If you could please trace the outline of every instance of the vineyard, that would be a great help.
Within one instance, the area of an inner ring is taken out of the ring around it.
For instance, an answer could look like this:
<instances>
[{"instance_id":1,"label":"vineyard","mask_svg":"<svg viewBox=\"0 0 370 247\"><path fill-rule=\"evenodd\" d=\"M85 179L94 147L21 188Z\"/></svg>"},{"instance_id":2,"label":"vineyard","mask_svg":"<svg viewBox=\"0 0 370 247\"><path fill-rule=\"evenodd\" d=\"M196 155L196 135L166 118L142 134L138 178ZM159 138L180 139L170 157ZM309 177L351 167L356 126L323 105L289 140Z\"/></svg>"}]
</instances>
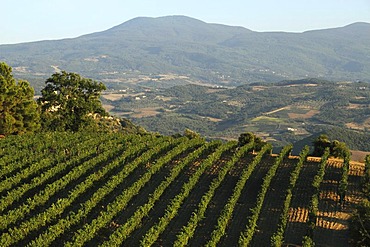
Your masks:
<instances>
[{"instance_id":1,"label":"vineyard","mask_svg":"<svg viewBox=\"0 0 370 247\"><path fill-rule=\"evenodd\" d=\"M0 140L0 246L205 246L266 246L309 245L313 243L317 246L350 246L349 219L352 211L362 198L361 183L365 173L365 165L341 160L330 159L327 151L321 158L308 157L309 147L302 149L299 156L290 156L292 145L285 146L276 154L271 154L272 146L267 144L258 152L253 152L253 142L240 147L237 142L206 141L202 138L172 137L153 135L131 135L99 133L44 133L34 135L10 136Z\"/></svg>"}]
</instances>

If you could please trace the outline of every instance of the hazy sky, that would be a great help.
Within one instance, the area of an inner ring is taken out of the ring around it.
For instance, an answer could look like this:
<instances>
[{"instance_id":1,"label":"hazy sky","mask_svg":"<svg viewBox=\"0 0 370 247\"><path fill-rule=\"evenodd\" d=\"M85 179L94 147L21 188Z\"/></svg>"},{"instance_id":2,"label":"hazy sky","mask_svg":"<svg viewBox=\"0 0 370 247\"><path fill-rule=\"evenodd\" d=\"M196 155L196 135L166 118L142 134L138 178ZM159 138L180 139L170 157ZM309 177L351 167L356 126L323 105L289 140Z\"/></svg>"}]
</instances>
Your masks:
<instances>
[{"instance_id":1,"label":"hazy sky","mask_svg":"<svg viewBox=\"0 0 370 247\"><path fill-rule=\"evenodd\" d=\"M217 23L245 27L255 31L277 31L300 32L309 30L343 26L355 22L370 22L370 0L183 0L179 1L175 0L44 0L1 0L0 6L1 20L0 44L16 43L49 39L57 39L75 37L85 34L104 30L139 16L156 17L170 15L184 15L196 18L211 23Z\"/></svg>"}]
</instances>

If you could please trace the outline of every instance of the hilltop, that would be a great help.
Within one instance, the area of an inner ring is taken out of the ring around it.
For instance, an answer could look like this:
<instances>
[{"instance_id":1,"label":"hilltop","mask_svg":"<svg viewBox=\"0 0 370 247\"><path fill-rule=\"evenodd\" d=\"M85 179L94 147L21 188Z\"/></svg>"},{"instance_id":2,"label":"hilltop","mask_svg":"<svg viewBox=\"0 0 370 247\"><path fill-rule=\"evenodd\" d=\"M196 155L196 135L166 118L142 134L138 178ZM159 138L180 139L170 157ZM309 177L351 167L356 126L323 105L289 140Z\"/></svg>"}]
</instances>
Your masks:
<instances>
[{"instance_id":1,"label":"hilltop","mask_svg":"<svg viewBox=\"0 0 370 247\"><path fill-rule=\"evenodd\" d=\"M0 45L0 59L12 66L16 76L29 80L38 91L47 77L55 71L63 70L77 72L87 77L103 81L110 88L121 88L129 84L135 84L152 80L163 74L172 75L168 83L182 84L193 83L207 83L223 85L238 85L258 81L276 82L280 80L313 77L337 80L357 80L370 81L370 62L368 58L370 49L370 23L356 23L343 27L297 33L271 32L257 32L241 27L236 27L217 24L211 24L185 16L167 16L156 18L138 17L107 30L70 39L44 41L9 45Z\"/></svg>"}]
</instances>

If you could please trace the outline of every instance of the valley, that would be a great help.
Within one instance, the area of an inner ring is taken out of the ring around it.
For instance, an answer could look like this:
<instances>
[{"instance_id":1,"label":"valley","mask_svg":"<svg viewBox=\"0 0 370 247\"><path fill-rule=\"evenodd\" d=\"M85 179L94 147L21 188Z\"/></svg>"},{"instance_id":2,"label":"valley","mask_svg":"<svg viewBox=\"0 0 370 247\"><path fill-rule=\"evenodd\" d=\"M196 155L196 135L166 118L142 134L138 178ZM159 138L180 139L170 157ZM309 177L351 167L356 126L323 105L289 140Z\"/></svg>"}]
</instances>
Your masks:
<instances>
[{"instance_id":1,"label":"valley","mask_svg":"<svg viewBox=\"0 0 370 247\"><path fill-rule=\"evenodd\" d=\"M249 131L254 132L266 140L279 145L296 142L309 137L317 132L326 131L331 128L335 128L341 132L348 132L362 134L368 137L370 114L370 88L368 84L359 82L351 83L333 82L315 79L304 79L265 84L258 83L235 87L208 86L191 84L166 88L141 87L127 88L123 91L118 90L107 92L102 95L103 104L108 107L111 114L125 117L149 130L169 135L181 132L187 127L209 138L236 139L240 132ZM370 151L366 138L355 143L343 139L355 150Z\"/></svg>"}]
</instances>

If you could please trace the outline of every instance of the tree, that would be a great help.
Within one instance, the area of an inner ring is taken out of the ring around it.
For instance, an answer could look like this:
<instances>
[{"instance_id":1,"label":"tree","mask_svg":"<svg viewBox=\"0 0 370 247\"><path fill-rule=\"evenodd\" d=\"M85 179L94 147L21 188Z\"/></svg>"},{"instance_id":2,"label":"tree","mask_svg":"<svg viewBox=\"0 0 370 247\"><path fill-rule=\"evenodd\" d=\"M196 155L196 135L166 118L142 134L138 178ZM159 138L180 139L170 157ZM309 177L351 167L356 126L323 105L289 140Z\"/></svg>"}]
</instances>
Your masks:
<instances>
[{"instance_id":1,"label":"tree","mask_svg":"<svg viewBox=\"0 0 370 247\"><path fill-rule=\"evenodd\" d=\"M253 146L254 151L259 151L263 148L262 147L267 143L264 141L259 137L258 137L254 134L250 132L246 132L241 134L240 135L238 139L238 145L241 146L245 145L251 142L254 142L254 148Z\"/></svg>"},{"instance_id":2,"label":"tree","mask_svg":"<svg viewBox=\"0 0 370 247\"><path fill-rule=\"evenodd\" d=\"M326 148L330 148L330 154L335 157L342 158L346 161L350 162L349 161L351 154L349 149L346 144L346 143L335 140L332 143L329 139L327 135L323 134L322 134L316 138L313 143L314 145L314 150L312 155L317 156L322 156Z\"/></svg>"},{"instance_id":3,"label":"tree","mask_svg":"<svg viewBox=\"0 0 370 247\"><path fill-rule=\"evenodd\" d=\"M258 151L257 152L261 150L264 145L266 145L266 142L261 139L263 138L255 136L254 143L254 151Z\"/></svg>"},{"instance_id":4,"label":"tree","mask_svg":"<svg viewBox=\"0 0 370 247\"><path fill-rule=\"evenodd\" d=\"M94 118L95 115L106 116L107 114L103 108L99 98L102 91L106 89L105 84L84 78L75 73L68 73L63 71L60 73L56 73L46 80L46 85L42 92L42 96L38 101L41 106L42 115L41 115L43 127L52 130L66 130L77 131L87 127L92 127L95 123Z\"/></svg>"},{"instance_id":5,"label":"tree","mask_svg":"<svg viewBox=\"0 0 370 247\"><path fill-rule=\"evenodd\" d=\"M254 134L250 132L248 132L240 134L239 138L238 139L238 144L239 146L243 146L255 140L255 136Z\"/></svg>"},{"instance_id":6,"label":"tree","mask_svg":"<svg viewBox=\"0 0 370 247\"><path fill-rule=\"evenodd\" d=\"M4 62L0 62L0 135L21 134L36 131L40 126L40 116L37 104L34 100L34 90L27 81L21 80L17 82L13 77L11 67Z\"/></svg>"},{"instance_id":7,"label":"tree","mask_svg":"<svg viewBox=\"0 0 370 247\"><path fill-rule=\"evenodd\" d=\"M350 152L348 148L344 142L340 142L336 140L335 139L332 143L331 148L331 154L335 157L337 157L345 159L345 158L350 156Z\"/></svg>"},{"instance_id":8,"label":"tree","mask_svg":"<svg viewBox=\"0 0 370 247\"><path fill-rule=\"evenodd\" d=\"M331 143L327 135L323 134L322 134L316 138L313 143L314 145L314 150L312 155L314 156L321 157L324 153L326 148L331 147Z\"/></svg>"}]
</instances>

